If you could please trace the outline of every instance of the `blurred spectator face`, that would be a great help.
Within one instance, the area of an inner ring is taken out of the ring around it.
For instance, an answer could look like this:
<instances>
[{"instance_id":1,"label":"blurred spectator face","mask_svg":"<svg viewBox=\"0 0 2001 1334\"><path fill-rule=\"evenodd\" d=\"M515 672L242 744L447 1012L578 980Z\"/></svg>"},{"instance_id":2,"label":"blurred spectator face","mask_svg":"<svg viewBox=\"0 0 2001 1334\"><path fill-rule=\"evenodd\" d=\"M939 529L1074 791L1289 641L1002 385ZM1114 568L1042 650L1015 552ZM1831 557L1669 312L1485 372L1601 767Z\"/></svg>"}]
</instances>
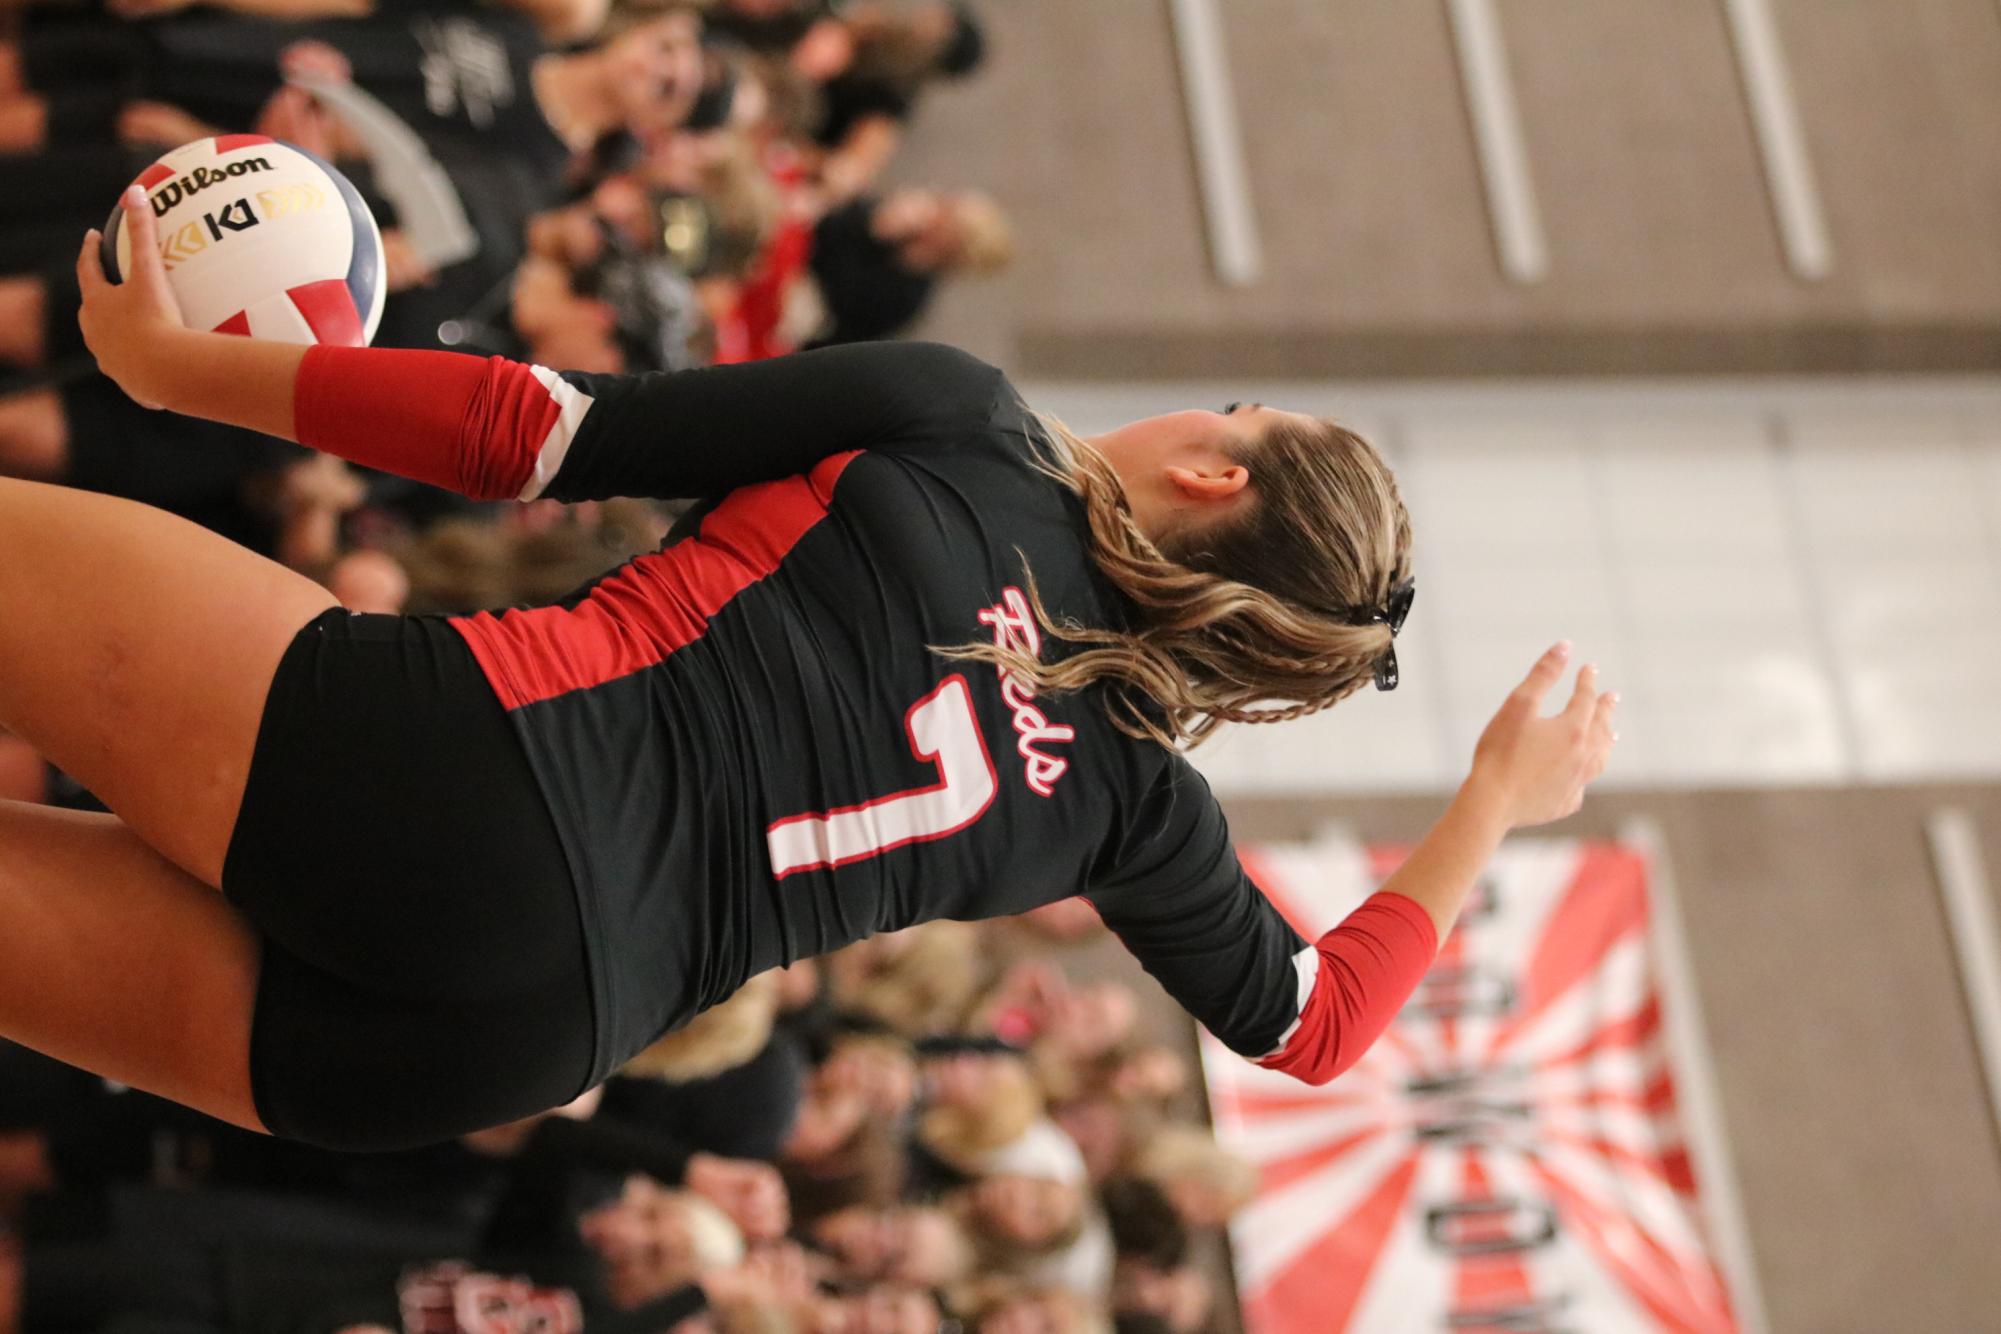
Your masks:
<instances>
[{"instance_id":1,"label":"blurred spectator face","mask_svg":"<svg viewBox=\"0 0 2001 1334\"><path fill-rule=\"evenodd\" d=\"M970 192L940 195L925 191L901 192L884 206L908 209L900 221L904 224L902 254L905 263L921 271L945 271L960 268L972 249L974 233L996 212L996 206L984 196Z\"/></svg>"},{"instance_id":2,"label":"blurred spectator face","mask_svg":"<svg viewBox=\"0 0 2001 1334\"><path fill-rule=\"evenodd\" d=\"M921 272L941 272L970 267L995 267L980 249L980 238L994 229L1006 229L995 202L978 192L942 193L910 187L887 196L875 210L871 229L878 239L897 244L903 264ZM1094 922L1087 905L1081 905Z\"/></svg>"},{"instance_id":3,"label":"blurred spectator face","mask_svg":"<svg viewBox=\"0 0 2001 1334\"><path fill-rule=\"evenodd\" d=\"M873 219L873 230L879 238L906 238L921 233L934 224L941 212L941 197L932 191L920 188L899 189L887 196L876 209Z\"/></svg>"},{"instance_id":4,"label":"blurred spectator face","mask_svg":"<svg viewBox=\"0 0 2001 1334\"><path fill-rule=\"evenodd\" d=\"M793 48L787 61L795 73L814 83L824 83L837 77L847 70L854 58L855 46L853 35L846 24L834 20L814 24Z\"/></svg>"},{"instance_id":5,"label":"blurred spectator face","mask_svg":"<svg viewBox=\"0 0 2001 1334\"><path fill-rule=\"evenodd\" d=\"M995 1052L960 1052L928 1062L925 1071L928 1088L934 1101L971 1109L984 1105L1005 1094L1016 1070L1022 1065L1021 1057Z\"/></svg>"},{"instance_id":6,"label":"blurred spectator face","mask_svg":"<svg viewBox=\"0 0 2001 1334\"><path fill-rule=\"evenodd\" d=\"M1131 1033L1137 1018L1137 1003L1131 989L1117 983L1103 982L1053 997L1046 1032L1071 1054L1085 1059L1099 1056L1124 1040Z\"/></svg>"},{"instance_id":7,"label":"blurred spectator face","mask_svg":"<svg viewBox=\"0 0 2001 1334\"><path fill-rule=\"evenodd\" d=\"M363 550L348 554L333 567L328 580L329 589L347 610L364 613L393 614L402 612L410 591L409 579L401 565L384 552Z\"/></svg>"},{"instance_id":8,"label":"blurred spectator face","mask_svg":"<svg viewBox=\"0 0 2001 1334\"><path fill-rule=\"evenodd\" d=\"M658 1297L727 1257L716 1253L732 1249L721 1229L735 1230L719 1212L681 1192L669 1190L646 1177L630 1177L620 1198L583 1215L578 1224L583 1239L596 1251L605 1267L607 1289L620 1306L630 1307ZM741 1261L742 1238L735 1236L735 1259Z\"/></svg>"},{"instance_id":9,"label":"blurred spectator face","mask_svg":"<svg viewBox=\"0 0 2001 1334\"><path fill-rule=\"evenodd\" d=\"M571 287L568 271L554 261L532 256L518 268L512 298L511 316L515 329L528 344L533 361L560 369L616 374L624 369L624 358L612 338L616 315L602 302L577 296Z\"/></svg>"},{"instance_id":10,"label":"blurred spectator face","mask_svg":"<svg viewBox=\"0 0 2001 1334\"><path fill-rule=\"evenodd\" d=\"M857 1295L825 1299L814 1307L810 1324L813 1334L936 1334L942 1326L942 1314L935 1300L926 1293L900 1288L876 1287Z\"/></svg>"},{"instance_id":11,"label":"blurred spectator face","mask_svg":"<svg viewBox=\"0 0 2001 1334\"><path fill-rule=\"evenodd\" d=\"M1068 1103L1053 1111L1052 1117L1077 1145L1084 1158L1088 1175L1095 1182L1102 1181L1115 1172L1124 1156L1126 1147L1126 1109L1110 1099L1089 1098Z\"/></svg>"},{"instance_id":12,"label":"blurred spectator face","mask_svg":"<svg viewBox=\"0 0 2001 1334\"><path fill-rule=\"evenodd\" d=\"M727 156L731 146L730 132L726 130L699 132L678 130L649 139L642 167L646 183L654 189L680 194L699 194L704 192L711 172Z\"/></svg>"},{"instance_id":13,"label":"blurred spectator face","mask_svg":"<svg viewBox=\"0 0 2001 1334\"><path fill-rule=\"evenodd\" d=\"M607 54L613 95L628 126L636 132L663 130L683 123L701 91L705 72L698 19L690 13L676 13L636 25L612 41Z\"/></svg>"},{"instance_id":14,"label":"blurred spectator face","mask_svg":"<svg viewBox=\"0 0 2001 1334\"><path fill-rule=\"evenodd\" d=\"M1119 1098L1132 1101L1166 1102L1179 1095L1188 1084L1189 1072L1187 1064L1179 1054L1167 1047L1155 1045L1140 1048L1116 1067L1111 1076L1110 1091Z\"/></svg>"},{"instance_id":15,"label":"blurred spectator face","mask_svg":"<svg viewBox=\"0 0 2001 1334\"><path fill-rule=\"evenodd\" d=\"M853 1206L821 1218L812 1229L814 1240L837 1259L852 1276L867 1280L886 1280L919 1288L937 1288L963 1277L969 1259L963 1238L953 1220L940 1209L911 1207L881 1209Z\"/></svg>"},{"instance_id":16,"label":"blurred spectator face","mask_svg":"<svg viewBox=\"0 0 2001 1334\"><path fill-rule=\"evenodd\" d=\"M1142 1313L1160 1316L1176 1334L1191 1334L1205 1326L1213 1302L1213 1291L1203 1274L1186 1265L1166 1270L1139 1260L1121 1259L1114 1277L1113 1309L1120 1314Z\"/></svg>"},{"instance_id":17,"label":"blurred spectator face","mask_svg":"<svg viewBox=\"0 0 2001 1334\"><path fill-rule=\"evenodd\" d=\"M867 1112L866 1098L856 1089L830 1086L825 1080L815 1080L801 1103L792 1129L783 1148L783 1156L789 1160L804 1163L818 1162L835 1154L853 1138Z\"/></svg>"},{"instance_id":18,"label":"blurred spectator face","mask_svg":"<svg viewBox=\"0 0 2001 1334\"><path fill-rule=\"evenodd\" d=\"M831 1089L859 1095L870 1114L892 1118L901 1116L915 1097L917 1073L915 1063L907 1051L887 1043L861 1041L846 1043L834 1052L820 1068L819 1079Z\"/></svg>"},{"instance_id":19,"label":"blurred spectator face","mask_svg":"<svg viewBox=\"0 0 2001 1334\"><path fill-rule=\"evenodd\" d=\"M603 237L594 224L599 220L615 231L636 251L651 253L661 250L663 219L639 171L608 177L596 186L590 200L596 251L592 257L603 250ZM670 140L682 137L682 131L663 137Z\"/></svg>"},{"instance_id":20,"label":"blurred spectator face","mask_svg":"<svg viewBox=\"0 0 2001 1334\"><path fill-rule=\"evenodd\" d=\"M579 270L596 261L604 251L604 237L597 223L595 194L591 204L577 204L536 215L528 223L528 237L531 250L538 255L553 259L572 270ZM601 194L611 182L606 182L598 188Z\"/></svg>"},{"instance_id":21,"label":"blurred spectator face","mask_svg":"<svg viewBox=\"0 0 2001 1334\"><path fill-rule=\"evenodd\" d=\"M1046 1245L1080 1221L1084 1196L1076 1186L1061 1182L1011 1175L988 1177L972 1188L977 1213L991 1230L1021 1245L1032 1247Z\"/></svg>"}]
</instances>

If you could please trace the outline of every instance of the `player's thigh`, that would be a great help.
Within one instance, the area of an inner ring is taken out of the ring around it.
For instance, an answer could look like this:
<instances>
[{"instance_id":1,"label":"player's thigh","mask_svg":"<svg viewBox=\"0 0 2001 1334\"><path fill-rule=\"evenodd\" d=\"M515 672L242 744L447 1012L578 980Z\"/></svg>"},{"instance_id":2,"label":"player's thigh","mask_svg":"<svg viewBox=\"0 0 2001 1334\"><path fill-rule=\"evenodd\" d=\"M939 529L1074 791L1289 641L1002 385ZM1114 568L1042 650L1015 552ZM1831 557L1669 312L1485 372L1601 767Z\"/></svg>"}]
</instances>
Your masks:
<instances>
[{"instance_id":1,"label":"player's thigh","mask_svg":"<svg viewBox=\"0 0 2001 1334\"><path fill-rule=\"evenodd\" d=\"M240 802L267 691L279 660L300 628L335 604L331 594L310 580L181 519L128 501L25 481L0 478L0 722L96 794L144 840L200 880L216 886Z\"/></svg>"},{"instance_id":2,"label":"player's thigh","mask_svg":"<svg viewBox=\"0 0 2001 1334\"><path fill-rule=\"evenodd\" d=\"M0 801L0 1036L92 1073L175 1100L246 1128L262 1129L252 1099L249 1062L258 973L258 940L239 912L139 839L114 816Z\"/></svg>"}]
</instances>

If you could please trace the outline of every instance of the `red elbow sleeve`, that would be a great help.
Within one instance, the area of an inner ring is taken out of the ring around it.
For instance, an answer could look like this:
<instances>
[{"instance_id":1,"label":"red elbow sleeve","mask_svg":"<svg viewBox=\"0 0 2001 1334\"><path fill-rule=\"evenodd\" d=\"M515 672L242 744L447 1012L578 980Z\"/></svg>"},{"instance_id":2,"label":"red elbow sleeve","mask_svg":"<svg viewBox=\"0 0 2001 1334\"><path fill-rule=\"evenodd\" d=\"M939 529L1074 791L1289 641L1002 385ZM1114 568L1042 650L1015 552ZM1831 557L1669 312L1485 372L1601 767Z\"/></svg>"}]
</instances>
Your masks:
<instances>
[{"instance_id":1,"label":"red elbow sleeve","mask_svg":"<svg viewBox=\"0 0 2001 1334\"><path fill-rule=\"evenodd\" d=\"M514 499L525 489L562 410L549 386L531 367L499 358L484 359L448 352L314 346L302 361L295 391L295 429L301 443L365 466L418 480L479 499Z\"/></svg>"},{"instance_id":2,"label":"red elbow sleeve","mask_svg":"<svg viewBox=\"0 0 2001 1334\"><path fill-rule=\"evenodd\" d=\"M1325 1083L1352 1066L1382 1034L1430 968L1438 947L1437 931L1428 911L1400 893L1380 892L1373 895L1313 946L1316 970L1296 1024L1277 1051L1258 1062L1311 1083Z\"/></svg>"}]
</instances>

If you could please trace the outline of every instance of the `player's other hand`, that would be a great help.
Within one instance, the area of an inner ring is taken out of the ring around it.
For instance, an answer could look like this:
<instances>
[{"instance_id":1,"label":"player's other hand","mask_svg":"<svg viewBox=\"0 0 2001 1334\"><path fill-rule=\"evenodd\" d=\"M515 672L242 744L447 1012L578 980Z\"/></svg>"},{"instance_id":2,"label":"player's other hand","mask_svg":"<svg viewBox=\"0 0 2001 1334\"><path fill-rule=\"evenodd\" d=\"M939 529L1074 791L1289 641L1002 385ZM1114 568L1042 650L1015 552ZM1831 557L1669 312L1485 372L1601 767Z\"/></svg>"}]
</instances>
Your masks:
<instances>
[{"instance_id":1,"label":"player's other hand","mask_svg":"<svg viewBox=\"0 0 2001 1334\"><path fill-rule=\"evenodd\" d=\"M170 364L175 336L186 328L161 258L157 223L144 191L135 185L122 197L123 225L129 236L129 271L118 284L107 277L100 252L103 237L94 229L88 232L76 263L82 297L79 319L84 337L101 370L143 406L156 407L162 402L161 381L172 373Z\"/></svg>"},{"instance_id":2,"label":"player's other hand","mask_svg":"<svg viewBox=\"0 0 2001 1334\"><path fill-rule=\"evenodd\" d=\"M1563 710L1551 717L1541 717L1543 701L1564 675L1571 651L1567 642L1546 651L1493 717L1476 746L1470 783L1483 787L1498 801L1509 828L1529 827L1562 818L1579 810L1585 788L1603 772L1616 738L1611 722L1618 695L1597 691L1597 669L1589 663L1578 670L1573 691Z\"/></svg>"}]
</instances>

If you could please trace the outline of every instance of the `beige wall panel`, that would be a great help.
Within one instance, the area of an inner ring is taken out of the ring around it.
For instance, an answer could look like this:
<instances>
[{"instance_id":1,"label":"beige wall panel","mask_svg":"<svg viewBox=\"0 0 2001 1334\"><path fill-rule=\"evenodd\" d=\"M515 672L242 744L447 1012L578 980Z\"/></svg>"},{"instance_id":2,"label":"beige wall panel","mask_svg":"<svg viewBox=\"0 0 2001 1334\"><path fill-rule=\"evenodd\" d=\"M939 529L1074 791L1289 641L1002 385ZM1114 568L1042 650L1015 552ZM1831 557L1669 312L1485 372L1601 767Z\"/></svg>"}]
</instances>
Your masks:
<instances>
[{"instance_id":1,"label":"beige wall panel","mask_svg":"<svg viewBox=\"0 0 2001 1334\"><path fill-rule=\"evenodd\" d=\"M1719 4L1635 0L1499 0L1531 164L1548 235L1552 271L1537 292L1532 318L1539 324L1698 326L1721 315L1733 320L1766 320L1800 315L1811 289L1787 275Z\"/></svg>"},{"instance_id":2,"label":"beige wall panel","mask_svg":"<svg viewBox=\"0 0 2001 1334\"><path fill-rule=\"evenodd\" d=\"M1827 285L1856 313L1883 321L1994 321L2001 310L2001 6L1983 0L1773 0L1830 221L1836 268Z\"/></svg>"},{"instance_id":3,"label":"beige wall panel","mask_svg":"<svg viewBox=\"0 0 2001 1334\"><path fill-rule=\"evenodd\" d=\"M1266 247L1267 279L1215 313L1280 329L1450 323L1464 319L1469 300L1495 319L1514 320L1522 307L1499 279L1468 122L1453 80L1453 56L1443 5L1374 0L1312 5L1279 0L1223 4L1248 166Z\"/></svg>"},{"instance_id":4,"label":"beige wall panel","mask_svg":"<svg viewBox=\"0 0 2001 1334\"><path fill-rule=\"evenodd\" d=\"M1819 284L1796 280L1785 266L1719 0L1497 0L1552 257L1551 277L1532 288L1509 285L1499 272L1442 0L1220 0L1267 274L1248 289L1223 288L1211 272L1164 0L1009 0L988 6L995 60L970 86L933 93L912 135L898 178L992 186L1017 217L1022 259L1007 278L948 290L923 332L966 344L1024 374L1091 378L2001 368L2001 13L1994 0L1773 0L1834 242L1834 274Z\"/></svg>"}]
</instances>

